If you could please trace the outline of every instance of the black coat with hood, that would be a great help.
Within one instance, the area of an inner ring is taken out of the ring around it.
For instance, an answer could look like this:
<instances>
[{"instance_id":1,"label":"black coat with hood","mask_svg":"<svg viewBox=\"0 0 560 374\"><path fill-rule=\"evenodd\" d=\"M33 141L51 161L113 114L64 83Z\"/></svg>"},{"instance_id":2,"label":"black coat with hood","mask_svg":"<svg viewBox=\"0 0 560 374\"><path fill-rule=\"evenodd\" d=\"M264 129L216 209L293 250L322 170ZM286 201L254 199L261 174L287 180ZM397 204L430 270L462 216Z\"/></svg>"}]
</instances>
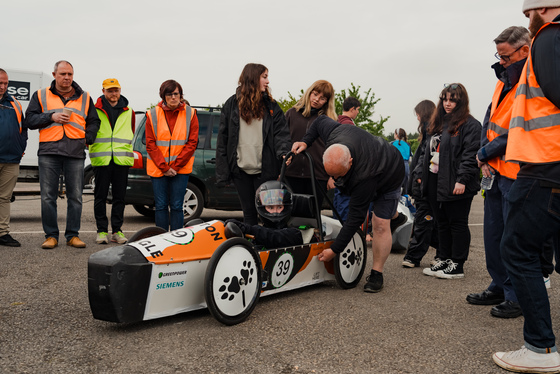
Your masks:
<instances>
[{"instance_id":1,"label":"black coat with hood","mask_svg":"<svg viewBox=\"0 0 560 374\"><path fill-rule=\"evenodd\" d=\"M481 123L470 115L465 123L458 128L454 134L449 134L447 123L444 117L444 121L439 152L439 166L437 188L437 201L442 202L458 200L476 195L480 188L479 170L476 155L480 144L481 130ZM417 179L421 179L422 198L428 198L428 186L427 179L431 159L430 146L432 135L428 135L417 165L413 174ZM465 193L454 196L453 191L457 182L465 185Z\"/></svg>"},{"instance_id":2,"label":"black coat with hood","mask_svg":"<svg viewBox=\"0 0 560 374\"><path fill-rule=\"evenodd\" d=\"M265 95L263 99L265 108L263 120L263 139L262 160L261 179L264 181L277 179L280 173L282 157L290 151L291 145L290 135L284 114L277 102L271 100ZM222 109L216 149L216 184L220 186L229 185L235 175L240 175L240 169L237 164L237 149L239 137L240 120L239 105L235 94L227 100Z\"/></svg>"}]
</instances>

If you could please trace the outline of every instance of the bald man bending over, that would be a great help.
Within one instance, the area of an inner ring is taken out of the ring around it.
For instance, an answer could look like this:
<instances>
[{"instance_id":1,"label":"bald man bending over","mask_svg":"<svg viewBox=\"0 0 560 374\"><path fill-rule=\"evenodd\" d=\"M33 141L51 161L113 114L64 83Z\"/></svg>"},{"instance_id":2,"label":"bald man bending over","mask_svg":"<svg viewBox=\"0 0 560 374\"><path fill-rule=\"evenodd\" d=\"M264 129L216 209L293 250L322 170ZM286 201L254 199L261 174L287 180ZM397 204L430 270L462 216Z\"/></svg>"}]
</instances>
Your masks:
<instances>
[{"instance_id":1,"label":"bald man bending over","mask_svg":"<svg viewBox=\"0 0 560 374\"><path fill-rule=\"evenodd\" d=\"M395 226L406 222L406 217L397 215L397 208L404 176L404 165L399 151L382 138L370 134L361 128L350 125L342 125L326 116L322 115L313 122L301 142L294 142L291 151L297 154L305 150L319 137L325 142L327 148L323 156L323 161L326 172L335 179L335 185L343 193L350 196L348 217L332 246L318 255L319 261L329 261L342 252L364 220L371 202L373 202L373 266L364 288L364 292L379 292L383 287L383 268L391 250L392 241L391 228L391 219L397 217Z\"/></svg>"}]
</instances>

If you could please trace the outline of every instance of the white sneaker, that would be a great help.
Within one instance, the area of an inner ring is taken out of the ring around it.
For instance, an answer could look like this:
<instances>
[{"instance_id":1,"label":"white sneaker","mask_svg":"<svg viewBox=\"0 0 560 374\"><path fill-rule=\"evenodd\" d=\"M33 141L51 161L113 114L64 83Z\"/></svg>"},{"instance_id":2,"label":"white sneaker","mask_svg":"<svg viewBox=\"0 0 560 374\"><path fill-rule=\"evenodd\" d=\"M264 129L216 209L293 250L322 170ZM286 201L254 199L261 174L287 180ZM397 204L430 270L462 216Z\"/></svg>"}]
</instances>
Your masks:
<instances>
[{"instance_id":1,"label":"white sneaker","mask_svg":"<svg viewBox=\"0 0 560 374\"><path fill-rule=\"evenodd\" d=\"M108 233L106 232L100 232L97 234L96 243L99 244L108 244L109 242Z\"/></svg>"},{"instance_id":2,"label":"white sneaker","mask_svg":"<svg viewBox=\"0 0 560 374\"><path fill-rule=\"evenodd\" d=\"M560 355L558 352L543 354L532 351L523 346L520 350L507 352L498 352L493 354L492 358L497 365L507 370L516 372L531 373L560 373Z\"/></svg>"},{"instance_id":3,"label":"white sneaker","mask_svg":"<svg viewBox=\"0 0 560 374\"><path fill-rule=\"evenodd\" d=\"M128 240L125 236L121 231L115 232L117 233L112 234L111 241L119 244L123 244L127 243Z\"/></svg>"},{"instance_id":4,"label":"white sneaker","mask_svg":"<svg viewBox=\"0 0 560 374\"><path fill-rule=\"evenodd\" d=\"M545 285L546 289L551 289L550 275L549 277L545 277L543 278Z\"/></svg>"}]
</instances>

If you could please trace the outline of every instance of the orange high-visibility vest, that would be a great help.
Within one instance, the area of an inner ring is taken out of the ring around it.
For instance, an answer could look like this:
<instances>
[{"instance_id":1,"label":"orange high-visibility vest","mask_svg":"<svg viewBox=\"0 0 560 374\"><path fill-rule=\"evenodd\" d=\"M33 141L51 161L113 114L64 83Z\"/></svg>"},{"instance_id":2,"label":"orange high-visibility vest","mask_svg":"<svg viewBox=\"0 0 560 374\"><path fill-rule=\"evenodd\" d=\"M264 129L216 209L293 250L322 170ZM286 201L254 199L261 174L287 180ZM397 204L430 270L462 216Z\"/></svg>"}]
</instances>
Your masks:
<instances>
[{"instance_id":1,"label":"orange high-visibility vest","mask_svg":"<svg viewBox=\"0 0 560 374\"><path fill-rule=\"evenodd\" d=\"M191 121L196 112L189 106L185 104L185 110L180 110L172 133L170 133L164 111L161 107L157 106L151 109L147 114L156 138L156 144L168 164L176 160L189 138ZM163 173L152 160L148 152L147 169L147 174L153 177L162 177ZM192 168L194 161L194 154L184 167L176 172L180 174L191 174Z\"/></svg>"},{"instance_id":2,"label":"orange high-visibility vest","mask_svg":"<svg viewBox=\"0 0 560 374\"><path fill-rule=\"evenodd\" d=\"M514 102L517 85L510 90L498 106L498 102L505 84L499 79L492 99L490 117L486 136L490 142L501 135L508 133L511 117L513 101ZM509 162L505 161L505 156L496 157L488 161L488 164L492 167L502 176L512 179L516 179L520 166L516 163Z\"/></svg>"},{"instance_id":3,"label":"orange high-visibility vest","mask_svg":"<svg viewBox=\"0 0 560 374\"><path fill-rule=\"evenodd\" d=\"M61 140L64 134L71 139L81 139L85 138L85 127L87 114L89 107L90 98L89 93L85 92L77 99L68 101L65 106L60 97L51 92L49 88L38 91L39 102L43 113L61 113L64 108L70 108L72 111L69 122L64 124L54 123L40 130L40 142L48 142Z\"/></svg>"},{"instance_id":4,"label":"orange high-visibility vest","mask_svg":"<svg viewBox=\"0 0 560 374\"><path fill-rule=\"evenodd\" d=\"M19 131L21 135L22 129L22 107L21 103L14 98L12 96L13 101L11 103L16 113L17 118L19 126Z\"/></svg>"},{"instance_id":5,"label":"orange high-visibility vest","mask_svg":"<svg viewBox=\"0 0 560 374\"><path fill-rule=\"evenodd\" d=\"M556 162L560 161L560 117L560 109L545 97L536 79L533 68L532 57L530 52L527 62L521 75L513 105L512 117L510 125L506 155L506 160L539 164ZM551 23L546 23L533 38L533 42L540 32Z\"/></svg>"}]
</instances>

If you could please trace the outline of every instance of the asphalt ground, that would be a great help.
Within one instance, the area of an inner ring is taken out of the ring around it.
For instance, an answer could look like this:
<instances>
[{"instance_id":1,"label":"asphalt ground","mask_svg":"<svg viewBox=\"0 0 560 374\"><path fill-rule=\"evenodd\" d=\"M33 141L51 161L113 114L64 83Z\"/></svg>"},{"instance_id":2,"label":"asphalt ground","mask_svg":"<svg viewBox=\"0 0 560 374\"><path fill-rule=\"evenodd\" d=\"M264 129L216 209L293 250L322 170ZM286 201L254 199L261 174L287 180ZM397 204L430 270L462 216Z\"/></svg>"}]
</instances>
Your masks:
<instances>
[{"instance_id":1,"label":"asphalt ground","mask_svg":"<svg viewBox=\"0 0 560 374\"><path fill-rule=\"evenodd\" d=\"M472 239L470 257L465 266L465 279L445 280L422 275L422 268L407 269L400 267L404 253L392 253L385 266L385 288L378 294L363 293L364 277L356 289L343 290L331 282L262 298L249 318L242 324L226 327L215 320L206 309L157 320L121 325L92 319L87 292L87 263L89 255L108 246L95 244L95 230L92 195L84 195L81 237L88 245L84 250L67 247L64 242L56 249L48 251L39 249L44 237L41 226L39 198L19 196L12 205L11 232L23 245L19 248L0 247L0 373L371 373L505 373L490 358L496 350L514 350L522 346L523 317L508 320L491 317L489 306L472 306L465 301L466 294L484 290L491 281L486 271L482 237L482 197L476 196L470 218ZM126 206L124 230L127 235L154 223ZM560 276L553 274L550 295L554 325L559 326L558 299L560 288ZM242 218L240 213L206 210L202 217L206 219ZM59 200L59 225L64 232L66 200ZM425 268L435 253L431 248L422 264Z\"/></svg>"}]
</instances>

